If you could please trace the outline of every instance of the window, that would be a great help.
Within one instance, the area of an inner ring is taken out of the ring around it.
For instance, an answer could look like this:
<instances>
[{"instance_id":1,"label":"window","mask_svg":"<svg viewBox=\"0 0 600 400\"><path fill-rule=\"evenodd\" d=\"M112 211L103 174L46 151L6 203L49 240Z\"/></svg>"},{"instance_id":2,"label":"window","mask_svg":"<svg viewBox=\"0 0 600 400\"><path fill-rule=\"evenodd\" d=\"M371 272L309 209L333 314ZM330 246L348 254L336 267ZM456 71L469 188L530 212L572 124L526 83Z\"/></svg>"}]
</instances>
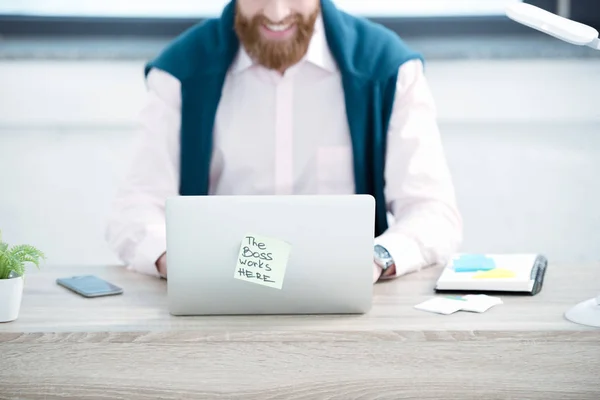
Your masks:
<instances>
[{"instance_id":1,"label":"window","mask_svg":"<svg viewBox=\"0 0 600 400\"><path fill-rule=\"evenodd\" d=\"M173 37L204 18L218 15L229 0L0 0L0 35L6 35L111 36L123 35L153 37ZM600 29L600 1L595 0L332 0L341 8L353 14L365 16L379 22L403 36L431 36L498 34L534 34L533 30L509 20L504 14L505 7L511 3L525 1L553 12L559 11L578 21Z\"/></svg>"},{"instance_id":2,"label":"window","mask_svg":"<svg viewBox=\"0 0 600 400\"><path fill-rule=\"evenodd\" d=\"M227 0L70 0L1 0L0 5L0 14L42 16L91 17L147 17L184 18L213 16L219 14ZM341 8L355 14L380 17L465 16L501 15L506 5L520 0L335 0L336 4Z\"/></svg>"}]
</instances>

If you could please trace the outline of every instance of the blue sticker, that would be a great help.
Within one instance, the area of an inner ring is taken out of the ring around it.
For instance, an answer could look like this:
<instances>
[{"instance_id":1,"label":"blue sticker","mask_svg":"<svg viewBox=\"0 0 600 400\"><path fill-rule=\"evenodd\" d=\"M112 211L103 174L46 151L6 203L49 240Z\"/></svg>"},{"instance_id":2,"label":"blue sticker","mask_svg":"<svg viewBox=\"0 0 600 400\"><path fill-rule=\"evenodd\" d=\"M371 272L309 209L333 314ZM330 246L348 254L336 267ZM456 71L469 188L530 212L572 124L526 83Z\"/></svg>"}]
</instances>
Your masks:
<instances>
[{"instance_id":1,"label":"blue sticker","mask_svg":"<svg viewBox=\"0 0 600 400\"><path fill-rule=\"evenodd\" d=\"M487 271L495 269L496 267L495 261L491 258L484 255L472 254L466 254L468 255L463 255L453 260L452 264L453 268L456 272L468 272Z\"/></svg>"}]
</instances>

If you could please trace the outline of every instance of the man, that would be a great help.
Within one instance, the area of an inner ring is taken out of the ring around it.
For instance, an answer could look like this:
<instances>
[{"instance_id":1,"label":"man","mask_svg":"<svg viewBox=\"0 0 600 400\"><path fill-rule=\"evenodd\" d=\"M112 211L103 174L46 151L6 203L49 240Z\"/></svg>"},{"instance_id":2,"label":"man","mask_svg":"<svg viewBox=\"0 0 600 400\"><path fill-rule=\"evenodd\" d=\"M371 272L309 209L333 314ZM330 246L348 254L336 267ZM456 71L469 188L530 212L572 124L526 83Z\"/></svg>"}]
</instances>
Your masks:
<instances>
[{"instance_id":1,"label":"man","mask_svg":"<svg viewBox=\"0 0 600 400\"><path fill-rule=\"evenodd\" d=\"M164 203L167 197L181 195L347 194L366 193L376 197L376 222L373 281L400 276L428 266L445 262L461 242L462 225L436 122L434 104L426 81L420 56L412 52L396 35L382 27L339 11L331 0L233 0L225 8L220 18L207 20L184 33L146 68L149 95L142 116L143 138L131 172L117 198L107 232L108 241L125 263L138 272L167 277ZM393 215L394 222L388 226L388 214Z\"/></svg>"}]
</instances>

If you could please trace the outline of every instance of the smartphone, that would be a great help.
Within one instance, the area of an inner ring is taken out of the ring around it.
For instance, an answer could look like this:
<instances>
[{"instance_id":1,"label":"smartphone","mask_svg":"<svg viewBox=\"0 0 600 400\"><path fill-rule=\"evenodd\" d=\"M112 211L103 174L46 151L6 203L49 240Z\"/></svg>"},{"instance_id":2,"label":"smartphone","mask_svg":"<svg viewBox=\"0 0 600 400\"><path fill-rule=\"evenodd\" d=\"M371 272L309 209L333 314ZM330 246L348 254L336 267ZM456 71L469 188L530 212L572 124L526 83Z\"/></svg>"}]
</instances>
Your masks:
<instances>
[{"instance_id":1,"label":"smartphone","mask_svg":"<svg viewBox=\"0 0 600 400\"><path fill-rule=\"evenodd\" d=\"M123 294L123 289L111 283L92 275L86 275L84 276L75 276L67 278L60 278L56 280L57 284L66 288L80 295L88 298Z\"/></svg>"}]
</instances>

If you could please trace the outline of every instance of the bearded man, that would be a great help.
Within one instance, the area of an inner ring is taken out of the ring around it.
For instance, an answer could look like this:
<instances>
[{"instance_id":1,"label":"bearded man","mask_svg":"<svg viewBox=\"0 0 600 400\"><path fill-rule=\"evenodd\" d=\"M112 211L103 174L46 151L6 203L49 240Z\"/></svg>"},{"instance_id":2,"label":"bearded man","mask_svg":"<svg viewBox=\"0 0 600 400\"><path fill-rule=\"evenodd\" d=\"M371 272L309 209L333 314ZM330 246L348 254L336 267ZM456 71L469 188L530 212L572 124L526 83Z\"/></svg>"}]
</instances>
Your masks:
<instances>
[{"instance_id":1,"label":"bearded man","mask_svg":"<svg viewBox=\"0 0 600 400\"><path fill-rule=\"evenodd\" d=\"M340 11L331 0L234 0L226 5L220 17L203 21L177 37L145 70L149 95L142 115L143 139L135 157L131 171L116 200L106 236L111 246L129 267L142 273L166 277L165 198L184 195L270 195L371 194L376 200L373 282L397 277L427 266L445 263L457 249L462 237L462 223L436 120L436 109L424 74L422 57L410 49L396 34L375 23Z\"/></svg>"}]
</instances>

